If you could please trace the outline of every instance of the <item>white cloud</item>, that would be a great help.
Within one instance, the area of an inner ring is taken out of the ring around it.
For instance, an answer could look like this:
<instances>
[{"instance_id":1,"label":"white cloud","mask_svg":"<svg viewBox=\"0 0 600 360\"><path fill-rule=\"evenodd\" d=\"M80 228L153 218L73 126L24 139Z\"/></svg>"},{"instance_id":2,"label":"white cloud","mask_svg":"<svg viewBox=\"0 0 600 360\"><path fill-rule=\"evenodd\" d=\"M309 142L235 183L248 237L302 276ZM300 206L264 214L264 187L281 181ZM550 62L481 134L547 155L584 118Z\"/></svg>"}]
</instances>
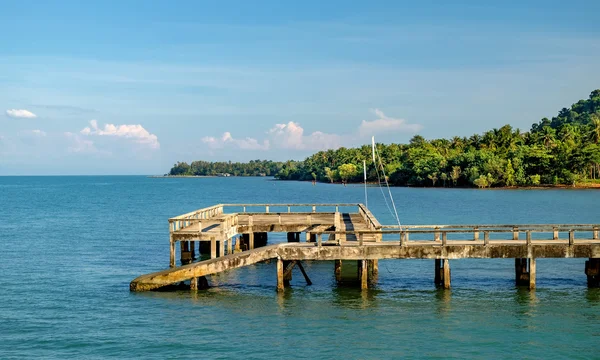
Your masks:
<instances>
[{"instance_id":1,"label":"white cloud","mask_svg":"<svg viewBox=\"0 0 600 360\"><path fill-rule=\"evenodd\" d=\"M103 128L100 128L96 120L90 120L90 127L83 128L79 133L86 136L94 135L97 136L109 136L130 139L139 144L146 145L154 149L160 149L160 144L156 135L152 134L139 124L135 125L123 125L105 124Z\"/></svg>"},{"instance_id":2,"label":"white cloud","mask_svg":"<svg viewBox=\"0 0 600 360\"><path fill-rule=\"evenodd\" d=\"M378 116L378 119L371 121L367 121L363 120L358 131L361 136L374 135L381 133L400 132L417 132L423 128L420 124L412 124L408 123L403 119L397 119L386 116L380 109L373 109L373 113Z\"/></svg>"},{"instance_id":3,"label":"white cloud","mask_svg":"<svg viewBox=\"0 0 600 360\"><path fill-rule=\"evenodd\" d=\"M225 132L220 138L210 137L208 136L201 139L201 141L208 145L212 149L217 149L222 148L229 144L233 145L241 149L248 150L268 150L270 147L270 143L268 140L264 140L262 144L257 140L253 138L247 137L243 139L234 139L230 132Z\"/></svg>"},{"instance_id":4,"label":"white cloud","mask_svg":"<svg viewBox=\"0 0 600 360\"><path fill-rule=\"evenodd\" d=\"M37 115L27 110L23 109L8 109L10 110L6 110L6 114L8 117L15 118L35 118L38 116Z\"/></svg>"},{"instance_id":5,"label":"white cloud","mask_svg":"<svg viewBox=\"0 0 600 360\"><path fill-rule=\"evenodd\" d=\"M291 121L286 124L277 124L266 133L270 136L272 142L279 148L302 150L322 150L340 147L342 137L340 135L323 133L319 131L314 132L310 135L304 136L304 129L297 123Z\"/></svg>"},{"instance_id":6,"label":"white cloud","mask_svg":"<svg viewBox=\"0 0 600 360\"><path fill-rule=\"evenodd\" d=\"M379 118L372 121L362 121L359 127L354 131L348 134L334 134L315 131L308 135L305 135L305 131L299 123L291 121L286 124L276 124L270 129L266 133L268 137L262 144L257 140L252 138L247 138L242 140L233 138L230 132L226 132L219 138L208 136L201 139L206 144L212 149L217 149L222 148L227 144L233 144L242 149L253 149L268 150L271 146L276 149L306 150L315 151L335 149L345 145L356 145L357 141L362 141L366 135L374 135L380 133L384 133L388 134L396 132L417 132L423 127L419 124L412 124L408 123L403 119L397 119L388 117L379 109L372 110Z\"/></svg>"},{"instance_id":7,"label":"white cloud","mask_svg":"<svg viewBox=\"0 0 600 360\"><path fill-rule=\"evenodd\" d=\"M94 145L93 141L85 139L82 139L79 135L69 132L65 132L64 135L71 141L71 145L67 148L69 152L80 153L94 153L98 151Z\"/></svg>"}]
</instances>

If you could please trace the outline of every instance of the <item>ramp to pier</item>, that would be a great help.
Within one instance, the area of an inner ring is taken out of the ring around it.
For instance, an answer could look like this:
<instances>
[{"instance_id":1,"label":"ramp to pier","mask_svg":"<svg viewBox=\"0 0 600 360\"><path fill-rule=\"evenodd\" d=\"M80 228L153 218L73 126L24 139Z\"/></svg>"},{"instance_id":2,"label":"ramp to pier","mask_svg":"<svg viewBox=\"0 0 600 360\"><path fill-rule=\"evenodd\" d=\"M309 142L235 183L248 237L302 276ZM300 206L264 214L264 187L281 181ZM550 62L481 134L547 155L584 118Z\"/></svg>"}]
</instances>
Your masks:
<instances>
[{"instance_id":1,"label":"ramp to pier","mask_svg":"<svg viewBox=\"0 0 600 360\"><path fill-rule=\"evenodd\" d=\"M198 277L209 275L233 269L250 265L277 257L277 250L280 244L276 244L238 253L177 267L149 274L143 275L133 280L130 284L130 291L145 291L157 289L161 287Z\"/></svg>"}]
</instances>

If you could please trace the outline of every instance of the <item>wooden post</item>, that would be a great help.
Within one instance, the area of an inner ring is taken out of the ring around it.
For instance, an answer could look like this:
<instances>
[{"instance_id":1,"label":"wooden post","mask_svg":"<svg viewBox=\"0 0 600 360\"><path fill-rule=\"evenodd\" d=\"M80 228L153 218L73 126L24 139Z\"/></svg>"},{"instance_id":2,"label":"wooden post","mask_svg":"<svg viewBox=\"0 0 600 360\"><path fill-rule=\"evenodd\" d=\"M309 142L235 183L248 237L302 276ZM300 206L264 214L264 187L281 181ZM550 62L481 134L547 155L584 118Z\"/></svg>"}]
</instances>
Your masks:
<instances>
[{"instance_id":1,"label":"wooden post","mask_svg":"<svg viewBox=\"0 0 600 360\"><path fill-rule=\"evenodd\" d=\"M315 213L316 213L316 207L314 204L312 207L312 212Z\"/></svg>"},{"instance_id":2,"label":"wooden post","mask_svg":"<svg viewBox=\"0 0 600 360\"><path fill-rule=\"evenodd\" d=\"M284 270L283 261L280 257L277 260L277 291L279 292L283 292L284 290L284 279L283 272Z\"/></svg>"},{"instance_id":3,"label":"wooden post","mask_svg":"<svg viewBox=\"0 0 600 360\"><path fill-rule=\"evenodd\" d=\"M269 205L266 205L265 210L266 213L269 213Z\"/></svg>"},{"instance_id":4,"label":"wooden post","mask_svg":"<svg viewBox=\"0 0 600 360\"><path fill-rule=\"evenodd\" d=\"M437 227L435 228L434 237L434 241L440 241L440 235L439 228Z\"/></svg>"},{"instance_id":5,"label":"wooden post","mask_svg":"<svg viewBox=\"0 0 600 360\"><path fill-rule=\"evenodd\" d=\"M559 238L559 233L557 228L554 228L553 231L553 240L558 240Z\"/></svg>"},{"instance_id":6,"label":"wooden post","mask_svg":"<svg viewBox=\"0 0 600 360\"><path fill-rule=\"evenodd\" d=\"M536 259L534 258L530 258L529 261L529 289L533 291L536 287Z\"/></svg>"},{"instance_id":7,"label":"wooden post","mask_svg":"<svg viewBox=\"0 0 600 360\"><path fill-rule=\"evenodd\" d=\"M360 275L361 289L364 290L368 289L368 269L367 260L361 260L360 269Z\"/></svg>"},{"instance_id":8,"label":"wooden post","mask_svg":"<svg viewBox=\"0 0 600 360\"><path fill-rule=\"evenodd\" d=\"M484 231L484 245L486 245L486 247L489 243L489 231Z\"/></svg>"},{"instance_id":9,"label":"wooden post","mask_svg":"<svg viewBox=\"0 0 600 360\"><path fill-rule=\"evenodd\" d=\"M359 240L358 238L359 242L359 246L363 246L364 239L364 235L363 233L359 233L358 236Z\"/></svg>"},{"instance_id":10,"label":"wooden post","mask_svg":"<svg viewBox=\"0 0 600 360\"><path fill-rule=\"evenodd\" d=\"M474 236L473 240L476 241L480 240L479 239L479 230L476 226L476 228L474 228Z\"/></svg>"},{"instance_id":11,"label":"wooden post","mask_svg":"<svg viewBox=\"0 0 600 360\"><path fill-rule=\"evenodd\" d=\"M443 283L444 289L450 289L451 285L451 274L450 270L449 261L448 259L444 259L443 262L444 263L443 268Z\"/></svg>"},{"instance_id":12,"label":"wooden post","mask_svg":"<svg viewBox=\"0 0 600 360\"><path fill-rule=\"evenodd\" d=\"M528 246L532 245L531 244L532 238L531 230L527 230L526 235L526 241Z\"/></svg>"},{"instance_id":13,"label":"wooden post","mask_svg":"<svg viewBox=\"0 0 600 360\"><path fill-rule=\"evenodd\" d=\"M442 234L442 245L445 246L447 245L447 232L444 231Z\"/></svg>"},{"instance_id":14,"label":"wooden post","mask_svg":"<svg viewBox=\"0 0 600 360\"><path fill-rule=\"evenodd\" d=\"M519 234L518 229L519 228L515 227L513 229L513 240L519 240Z\"/></svg>"},{"instance_id":15,"label":"wooden post","mask_svg":"<svg viewBox=\"0 0 600 360\"><path fill-rule=\"evenodd\" d=\"M213 259L217 257L216 252L217 243L215 237L211 237L210 242L211 240L211 249L210 251L211 255L211 259Z\"/></svg>"},{"instance_id":16,"label":"wooden post","mask_svg":"<svg viewBox=\"0 0 600 360\"><path fill-rule=\"evenodd\" d=\"M599 235L599 231L598 227L594 227L593 230L593 238L594 240L598 240Z\"/></svg>"}]
</instances>

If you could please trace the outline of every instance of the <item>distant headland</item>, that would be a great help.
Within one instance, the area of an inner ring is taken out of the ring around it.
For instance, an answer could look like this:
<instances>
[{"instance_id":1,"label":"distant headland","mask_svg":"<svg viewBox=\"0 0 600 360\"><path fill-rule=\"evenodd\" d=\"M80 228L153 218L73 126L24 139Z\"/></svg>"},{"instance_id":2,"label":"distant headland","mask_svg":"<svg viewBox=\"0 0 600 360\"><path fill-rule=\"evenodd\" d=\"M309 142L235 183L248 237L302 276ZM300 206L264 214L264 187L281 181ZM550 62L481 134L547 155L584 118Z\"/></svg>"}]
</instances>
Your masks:
<instances>
[{"instance_id":1,"label":"distant headland","mask_svg":"<svg viewBox=\"0 0 600 360\"><path fill-rule=\"evenodd\" d=\"M414 136L408 144L376 144L377 152L381 155L382 164L374 165L371 160L371 145L366 145L356 148L343 148L318 152L301 161L276 162L265 160L255 160L245 163L194 161L190 164L178 161L166 176L175 177L240 176L272 176L281 180L315 181L333 183L363 183L363 160L367 160L367 182L375 182L385 173L390 185L424 187L474 187L485 188L500 187L511 188L566 187L600 188L600 89L592 91L588 99L578 101L569 108L562 108L553 119L544 118L533 124L529 132L523 132L508 125L468 137L454 137L450 139L426 139L419 135Z\"/></svg>"}]
</instances>

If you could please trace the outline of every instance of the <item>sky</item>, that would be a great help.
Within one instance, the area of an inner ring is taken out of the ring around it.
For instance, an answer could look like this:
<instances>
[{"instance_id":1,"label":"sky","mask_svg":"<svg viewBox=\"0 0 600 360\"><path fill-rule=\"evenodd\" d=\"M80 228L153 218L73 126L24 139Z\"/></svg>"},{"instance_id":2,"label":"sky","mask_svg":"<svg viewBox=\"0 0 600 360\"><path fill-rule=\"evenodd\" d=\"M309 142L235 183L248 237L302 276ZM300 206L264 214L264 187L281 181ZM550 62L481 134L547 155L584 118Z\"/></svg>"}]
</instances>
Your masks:
<instances>
[{"instance_id":1,"label":"sky","mask_svg":"<svg viewBox=\"0 0 600 360\"><path fill-rule=\"evenodd\" d=\"M300 160L319 150L370 143L371 136L384 143L405 143L416 134L429 138L468 136L507 124L526 130L543 117L550 117L600 87L600 1L592 1L364 1L95 1L0 1L0 175L164 174L176 161L246 161L254 159Z\"/></svg>"}]
</instances>

